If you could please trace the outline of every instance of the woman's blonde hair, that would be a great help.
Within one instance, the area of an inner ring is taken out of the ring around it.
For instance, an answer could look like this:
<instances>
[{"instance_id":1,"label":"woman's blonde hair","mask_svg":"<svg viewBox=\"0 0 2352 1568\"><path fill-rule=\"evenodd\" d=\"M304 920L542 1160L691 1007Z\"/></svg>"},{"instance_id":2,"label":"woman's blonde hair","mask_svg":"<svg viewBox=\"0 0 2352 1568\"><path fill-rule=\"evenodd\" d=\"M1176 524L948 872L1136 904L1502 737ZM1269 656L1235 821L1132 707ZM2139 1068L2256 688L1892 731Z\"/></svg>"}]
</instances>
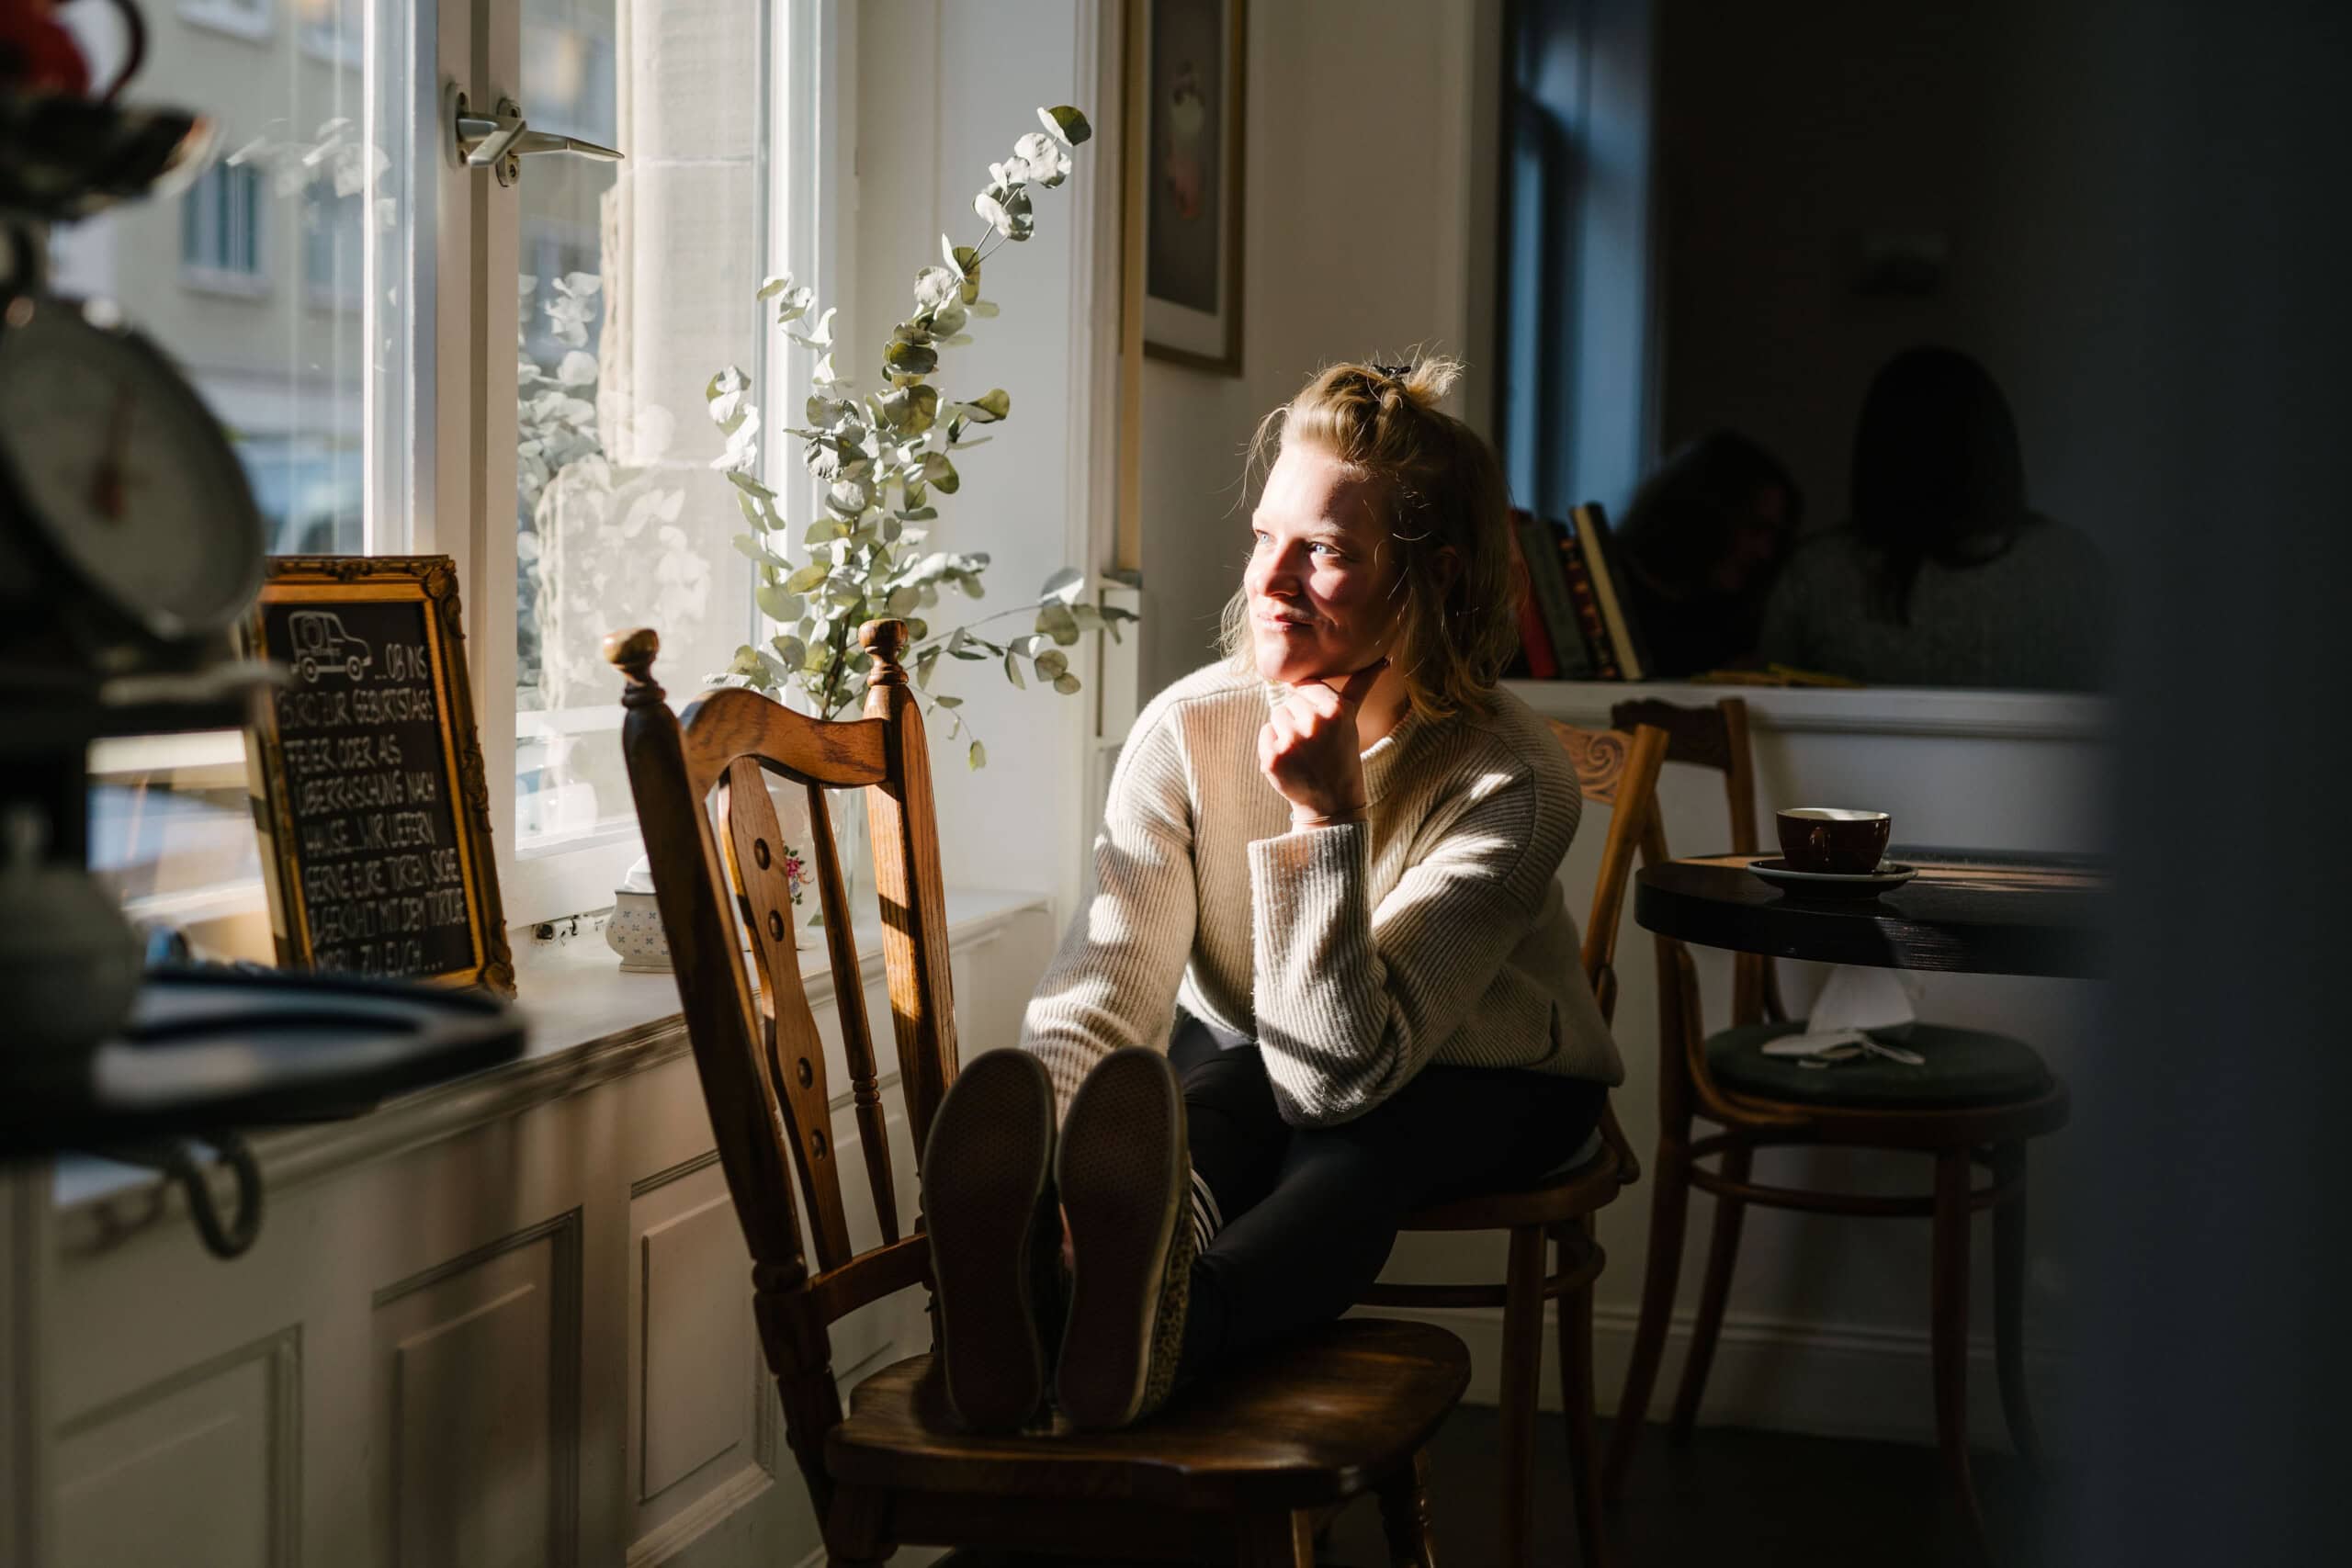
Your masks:
<instances>
[{"instance_id":1,"label":"woman's blonde hair","mask_svg":"<svg viewBox=\"0 0 2352 1568\"><path fill-rule=\"evenodd\" d=\"M1416 353L1408 364L1339 363L1317 372L1299 394L1261 422L1250 446L1252 490L1283 448L1295 443L1327 454L1377 490L1398 570L1394 590L1400 625L1390 657L1403 674L1413 710L1424 718L1487 706L1495 682L1518 647L1516 581L1511 557L1508 491L1498 459L1482 436L1436 406L1462 372L1458 359ZM1246 588L1238 592L1223 612L1221 647L1238 670L1252 667ZM1455 563L1450 576L1438 561L1449 550Z\"/></svg>"}]
</instances>

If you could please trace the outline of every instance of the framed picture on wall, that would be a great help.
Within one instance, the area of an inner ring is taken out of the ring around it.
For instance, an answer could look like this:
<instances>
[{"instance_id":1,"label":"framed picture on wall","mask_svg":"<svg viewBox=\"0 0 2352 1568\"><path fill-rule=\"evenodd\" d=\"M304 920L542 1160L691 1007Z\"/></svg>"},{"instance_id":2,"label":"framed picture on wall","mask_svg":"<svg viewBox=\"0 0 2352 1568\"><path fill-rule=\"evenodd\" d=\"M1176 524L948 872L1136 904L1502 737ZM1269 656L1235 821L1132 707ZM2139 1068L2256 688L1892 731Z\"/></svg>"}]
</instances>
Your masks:
<instances>
[{"instance_id":1,"label":"framed picture on wall","mask_svg":"<svg viewBox=\"0 0 2352 1568\"><path fill-rule=\"evenodd\" d=\"M1148 355L1230 376L1241 374L1246 0L1143 0L1138 42L1143 53L1143 341Z\"/></svg>"}]
</instances>

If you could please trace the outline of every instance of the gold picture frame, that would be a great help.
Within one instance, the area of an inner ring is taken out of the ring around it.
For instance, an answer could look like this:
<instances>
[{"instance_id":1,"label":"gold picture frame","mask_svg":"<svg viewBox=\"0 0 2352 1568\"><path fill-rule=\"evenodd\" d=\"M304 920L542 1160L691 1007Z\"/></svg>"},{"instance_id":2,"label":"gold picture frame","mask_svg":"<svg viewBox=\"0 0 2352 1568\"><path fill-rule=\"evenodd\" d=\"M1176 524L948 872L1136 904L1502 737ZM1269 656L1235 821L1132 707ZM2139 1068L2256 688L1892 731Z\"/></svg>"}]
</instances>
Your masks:
<instances>
[{"instance_id":1,"label":"gold picture frame","mask_svg":"<svg viewBox=\"0 0 2352 1568\"><path fill-rule=\"evenodd\" d=\"M286 667L288 682L260 706L247 740L248 773L279 964L486 988L511 997L515 984L492 850L489 787L465 663L463 621L456 567L450 557L270 557L260 594L243 628L245 649Z\"/></svg>"}]
</instances>

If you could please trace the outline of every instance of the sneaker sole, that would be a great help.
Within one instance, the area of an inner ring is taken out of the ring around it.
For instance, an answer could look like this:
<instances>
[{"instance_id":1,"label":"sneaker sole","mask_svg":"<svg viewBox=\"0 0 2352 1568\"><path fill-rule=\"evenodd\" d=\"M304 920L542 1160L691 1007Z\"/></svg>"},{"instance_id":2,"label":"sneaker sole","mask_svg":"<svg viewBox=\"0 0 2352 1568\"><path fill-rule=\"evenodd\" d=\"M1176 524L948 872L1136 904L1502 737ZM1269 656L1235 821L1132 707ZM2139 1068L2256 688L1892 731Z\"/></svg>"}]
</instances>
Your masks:
<instances>
[{"instance_id":1,"label":"sneaker sole","mask_svg":"<svg viewBox=\"0 0 2352 1568\"><path fill-rule=\"evenodd\" d=\"M1069 1109L1057 1157L1058 1190L1069 1229L1075 1266L1069 1308L1056 1379L1056 1399L1073 1426L1091 1430L1121 1427L1136 1420L1144 1404L1169 1249L1186 1212L1181 1179L1186 1157L1181 1093L1171 1069L1157 1053L1131 1046L1094 1067Z\"/></svg>"},{"instance_id":2,"label":"sneaker sole","mask_svg":"<svg viewBox=\"0 0 2352 1568\"><path fill-rule=\"evenodd\" d=\"M1049 1079L1037 1059L1017 1049L984 1052L963 1069L933 1123L923 1161L923 1195L948 1394L959 1416L976 1430L1013 1430L1032 1420L1044 1398L1046 1362L1032 1299L1030 1253L1035 1218L1050 1173L1054 1100Z\"/></svg>"}]
</instances>

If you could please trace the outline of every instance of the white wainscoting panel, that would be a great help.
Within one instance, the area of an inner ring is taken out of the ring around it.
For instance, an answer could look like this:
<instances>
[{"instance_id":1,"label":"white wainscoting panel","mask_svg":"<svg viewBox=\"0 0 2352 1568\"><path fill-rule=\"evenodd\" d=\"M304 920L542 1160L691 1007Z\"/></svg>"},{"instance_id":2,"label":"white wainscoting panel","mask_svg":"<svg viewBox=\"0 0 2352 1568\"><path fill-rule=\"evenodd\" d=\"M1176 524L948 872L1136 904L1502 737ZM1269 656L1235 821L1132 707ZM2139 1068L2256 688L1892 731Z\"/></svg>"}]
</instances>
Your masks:
<instances>
[{"instance_id":1,"label":"white wainscoting panel","mask_svg":"<svg viewBox=\"0 0 2352 1568\"><path fill-rule=\"evenodd\" d=\"M54 1517L56 1561L63 1568L121 1568L132 1564L172 1564L174 1568L288 1568L296 1562L300 1528L300 1342L296 1331L288 1329L125 1396L74 1421L61 1432L54 1457L58 1485Z\"/></svg>"},{"instance_id":2,"label":"white wainscoting panel","mask_svg":"<svg viewBox=\"0 0 2352 1568\"><path fill-rule=\"evenodd\" d=\"M630 1301L628 1464L633 1506L631 1562L665 1562L676 1548L772 1485L779 1417L757 1340L751 1305L749 1255L714 1151L635 1184L630 1210L636 1274Z\"/></svg>"},{"instance_id":3,"label":"white wainscoting panel","mask_svg":"<svg viewBox=\"0 0 2352 1568\"><path fill-rule=\"evenodd\" d=\"M392 1529L391 1561L401 1568L445 1568L460 1562L566 1567L577 1560L576 1501L579 1484L579 1215L573 1212L380 1292L375 1307L388 1517Z\"/></svg>"}]
</instances>

